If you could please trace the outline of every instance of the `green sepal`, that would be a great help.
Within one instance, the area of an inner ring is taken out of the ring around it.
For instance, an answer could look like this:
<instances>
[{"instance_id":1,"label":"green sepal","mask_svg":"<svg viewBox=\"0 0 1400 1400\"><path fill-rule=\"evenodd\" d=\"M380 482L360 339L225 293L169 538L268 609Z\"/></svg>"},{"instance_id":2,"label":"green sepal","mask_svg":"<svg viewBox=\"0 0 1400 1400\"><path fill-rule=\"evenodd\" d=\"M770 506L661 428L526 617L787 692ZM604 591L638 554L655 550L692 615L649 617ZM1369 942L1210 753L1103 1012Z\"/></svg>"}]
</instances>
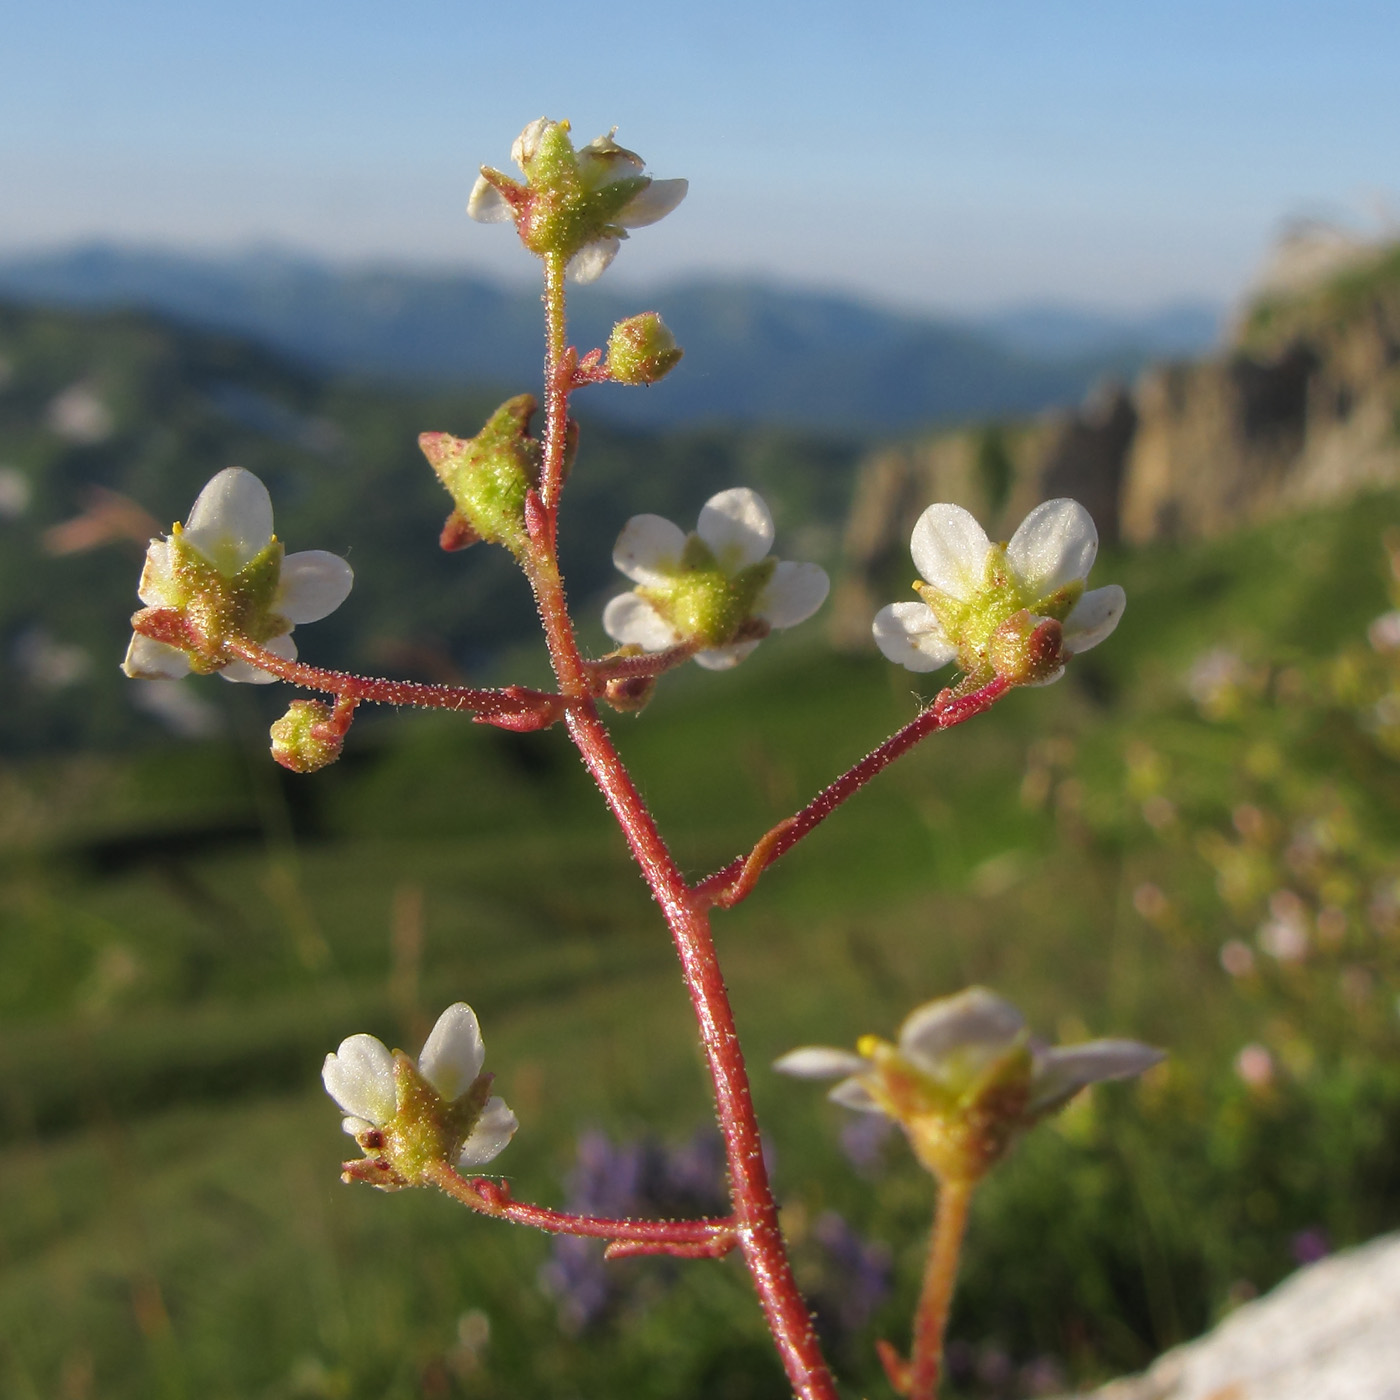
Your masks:
<instances>
[{"instance_id":1,"label":"green sepal","mask_svg":"<svg viewBox=\"0 0 1400 1400\"><path fill-rule=\"evenodd\" d=\"M1083 594L1085 582L1075 579L1049 595L1034 597L1018 583L1007 562L1005 545L992 544L988 551L981 584L972 598L961 601L922 581L916 581L913 588L938 619L950 641L957 647L959 665L967 676L976 680L988 679L997 672L997 659L993 657L994 635L1009 620L1024 610L1041 617L1063 622Z\"/></svg>"},{"instance_id":2,"label":"green sepal","mask_svg":"<svg viewBox=\"0 0 1400 1400\"><path fill-rule=\"evenodd\" d=\"M752 616L759 595L772 577L777 561L768 557L731 575L723 571L711 550L694 532L688 537L680 562L680 569L663 586L636 590L683 638L699 638L707 648L720 647L732 642Z\"/></svg>"},{"instance_id":3,"label":"green sepal","mask_svg":"<svg viewBox=\"0 0 1400 1400\"><path fill-rule=\"evenodd\" d=\"M173 576L185 599L181 609L191 620L210 648L209 653L188 653L193 672L204 674L221 669L227 661L217 653L218 642L226 636L241 635L259 643L291 631L291 624L272 609L281 581L284 546L275 536L248 564L231 577L220 572L205 556L185 541L183 528L177 523L172 529L168 545Z\"/></svg>"},{"instance_id":4,"label":"green sepal","mask_svg":"<svg viewBox=\"0 0 1400 1400\"><path fill-rule=\"evenodd\" d=\"M940 1060L940 1074L935 1076L908 1060L897 1047L872 1036L861 1039L858 1051L874 1063L875 1071L861 1080L882 1110L901 1124L920 1163L942 1181L977 1182L1006 1153L1019 1131L1028 1126L1026 1112L1034 1066L1027 1036L1024 1031L1014 1044L986 1064L979 1064L971 1052L962 1064L956 1051Z\"/></svg>"},{"instance_id":5,"label":"green sepal","mask_svg":"<svg viewBox=\"0 0 1400 1400\"><path fill-rule=\"evenodd\" d=\"M462 1145L477 1124L488 1098L493 1076L486 1072L478 1076L463 1094L454 1100L444 1100L423 1076L411 1059L401 1050L394 1051L395 1112L391 1121L377 1132L376 1155L388 1162L399 1184L412 1185L425 1184L430 1167L438 1163L454 1164Z\"/></svg>"},{"instance_id":6,"label":"green sepal","mask_svg":"<svg viewBox=\"0 0 1400 1400\"><path fill-rule=\"evenodd\" d=\"M627 236L625 230L615 222L630 201L651 184L651 177L639 174L606 180L609 162L606 157L586 147L583 161L573 145L569 122L550 123L541 133L532 153L522 166L528 180L528 194L516 222L524 246L539 255L555 254L567 260L588 244L602 238ZM640 167L640 160L612 144L608 149ZM504 188L494 172L482 171L498 189Z\"/></svg>"},{"instance_id":7,"label":"green sepal","mask_svg":"<svg viewBox=\"0 0 1400 1400\"><path fill-rule=\"evenodd\" d=\"M524 512L527 491L538 486L542 457L542 445L527 432L537 405L533 396L526 394L512 398L498 408L475 438L462 440L445 433L423 433L418 440L422 451L454 501L455 513L476 538L504 546L522 560L530 547Z\"/></svg>"}]
</instances>

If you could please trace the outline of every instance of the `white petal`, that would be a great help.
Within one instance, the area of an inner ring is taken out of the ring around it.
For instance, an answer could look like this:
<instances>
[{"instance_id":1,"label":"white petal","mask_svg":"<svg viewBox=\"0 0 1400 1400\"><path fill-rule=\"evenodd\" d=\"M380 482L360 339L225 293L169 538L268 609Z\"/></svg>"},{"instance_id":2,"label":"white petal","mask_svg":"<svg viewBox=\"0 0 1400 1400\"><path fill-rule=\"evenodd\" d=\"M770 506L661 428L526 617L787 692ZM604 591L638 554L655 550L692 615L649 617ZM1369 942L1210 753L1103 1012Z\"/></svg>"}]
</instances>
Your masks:
<instances>
[{"instance_id":1,"label":"white petal","mask_svg":"<svg viewBox=\"0 0 1400 1400\"><path fill-rule=\"evenodd\" d=\"M680 641L680 635L650 604L635 593L629 592L613 598L605 608L602 621L606 632L618 642L640 646L646 651L662 651Z\"/></svg>"},{"instance_id":2,"label":"white petal","mask_svg":"<svg viewBox=\"0 0 1400 1400\"><path fill-rule=\"evenodd\" d=\"M464 1093L481 1073L485 1057L484 1044L475 1012L467 1004L459 1002L449 1007L441 1014L423 1046L418 1062L421 1074L444 1099L452 1100Z\"/></svg>"},{"instance_id":3,"label":"white petal","mask_svg":"<svg viewBox=\"0 0 1400 1400\"><path fill-rule=\"evenodd\" d=\"M1129 1040L1099 1040L1076 1046L1052 1049L1037 1058L1028 1112L1037 1113L1059 1106L1087 1085L1105 1080L1124 1078L1140 1073L1165 1059L1165 1052L1138 1042Z\"/></svg>"},{"instance_id":4,"label":"white petal","mask_svg":"<svg viewBox=\"0 0 1400 1400\"><path fill-rule=\"evenodd\" d=\"M759 644L759 640L751 640L719 647L710 648L697 653L694 659L701 668L719 671L731 669L753 652Z\"/></svg>"},{"instance_id":5,"label":"white petal","mask_svg":"<svg viewBox=\"0 0 1400 1400\"><path fill-rule=\"evenodd\" d=\"M273 513L271 500L266 488L259 478L244 469L233 467L221 471L204 487L193 506L185 526L184 539L226 576L236 574L267 546L273 535Z\"/></svg>"},{"instance_id":6,"label":"white petal","mask_svg":"<svg viewBox=\"0 0 1400 1400\"><path fill-rule=\"evenodd\" d=\"M863 1073L871 1068L869 1061L853 1052L827 1046L809 1046L796 1049L782 1056L772 1064L777 1072L800 1078L813 1079L847 1076Z\"/></svg>"},{"instance_id":7,"label":"white petal","mask_svg":"<svg viewBox=\"0 0 1400 1400\"><path fill-rule=\"evenodd\" d=\"M731 574L760 561L768 554L775 533L770 511L760 495L748 488L738 487L721 492L709 499L700 511L697 533L715 555L722 569Z\"/></svg>"},{"instance_id":8,"label":"white petal","mask_svg":"<svg viewBox=\"0 0 1400 1400\"><path fill-rule=\"evenodd\" d=\"M859 1079L848 1079L837 1085L828 1093L828 1099L839 1105L859 1112L880 1113L885 1112Z\"/></svg>"},{"instance_id":9,"label":"white petal","mask_svg":"<svg viewBox=\"0 0 1400 1400\"><path fill-rule=\"evenodd\" d=\"M179 607L183 600L171 565L169 541L162 539L155 539L150 542L138 587L138 596L143 604L149 607Z\"/></svg>"},{"instance_id":10,"label":"white petal","mask_svg":"<svg viewBox=\"0 0 1400 1400\"><path fill-rule=\"evenodd\" d=\"M826 572L816 564L781 560L776 566L773 575L757 599L755 614L776 628L785 628L797 625L812 616L821 606L829 592L830 582Z\"/></svg>"},{"instance_id":11,"label":"white petal","mask_svg":"<svg viewBox=\"0 0 1400 1400\"><path fill-rule=\"evenodd\" d=\"M327 1091L346 1113L376 1126L383 1126L393 1117L395 1109L395 1086L392 1054L383 1043L374 1036L362 1033L344 1039L336 1052L327 1056L323 1066L322 1077Z\"/></svg>"},{"instance_id":12,"label":"white petal","mask_svg":"<svg viewBox=\"0 0 1400 1400\"><path fill-rule=\"evenodd\" d=\"M127 676L134 679L153 680L173 680L187 675L190 670L189 658L184 651L134 632L121 668Z\"/></svg>"},{"instance_id":13,"label":"white petal","mask_svg":"<svg viewBox=\"0 0 1400 1400\"><path fill-rule=\"evenodd\" d=\"M915 672L929 672L940 668L956 658L956 649L948 639L941 623L931 609L921 602L908 601L891 604L880 610L872 624L872 632L878 648L887 659Z\"/></svg>"},{"instance_id":14,"label":"white petal","mask_svg":"<svg viewBox=\"0 0 1400 1400\"><path fill-rule=\"evenodd\" d=\"M644 170L645 162L638 154L623 147L614 140L617 128L613 127L608 133L600 135L578 150L577 157L580 179L586 190L593 193L623 179L634 178Z\"/></svg>"},{"instance_id":15,"label":"white petal","mask_svg":"<svg viewBox=\"0 0 1400 1400\"><path fill-rule=\"evenodd\" d=\"M990 542L985 532L972 515L961 507L947 503L935 503L927 508L916 523L911 538L911 555L922 579L940 591L959 601L966 601L981 590Z\"/></svg>"},{"instance_id":16,"label":"white petal","mask_svg":"<svg viewBox=\"0 0 1400 1400\"><path fill-rule=\"evenodd\" d=\"M1072 655L1086 651L1097 645L1115 630L1126 606L1126 594L1119 585L1108 585L1084 594L1063 622L1063 650Z\"/></svg>"},{"instance_id":17,"label":"white petal","mask_svg":"<svg viewBox=\"0 0 1400 1400\"><path fill-rule=\"evenodd\" d=\"M1044 598L1070 582L1086 578L1097 552L1098 536L1092 518L1083 506L1067 497L1039 504L1025 519L1007 545L1007 559L1032 599Z\"/></svg>"},{"instance_id":18,"label":"white petal","mask_svg":"<svg viewBox=\"0 0 1400 1400\"><path fill-rule=\"evenodd\" d=\"M688 190L688 180L682 179L652 180L647 187L641 190L626 204L617 217L617 223L627 228L644 227L653 224L674 210L684 198Z\"/></svg>"},{"instance_id":19,"label":"white petal","mask_svg":"<svg viewBox=\"0 0 1400 1400\"><path fill-rule=\"evenodd\" d=\"M646 587L660 587L678 572L687 537L679 527L665 518L650 513L631 517L623 528L614 547L613 561L616 568L634 582Z\"/></svg>"},{"instance_id":20,"label":"white petal","mask_svg":"<svg viewBox=\"0 0 1400 1400\"><path fill-rule=\"evenodd\" d=\"M899 1037L900 1050L909 1058L936 1072L940 1060L948 1054L973 1049L997 1052L1009 1046L1024 1028L1024 1019L1014 1005L984 988L974 987L956 995L936 1000L916 1009L903 1023Z\"/></svg>"},{"instance_id":21,"label":"white petal","mask_svg":"<svg viewBox=\"0 0 1400 1400\"><path fill-rule=\"evenodd\" d=\"M233 659L218 673L225 679L232 682L255 684L269 684L281 679L275 675L240 659ZM263 642L264 649L286 660L295 660L298 648L288 633Z\"/></svg>"},{"instance_id":22,"label":"white petal","mask_svg":"<svg viewBox=\"0 0 1400 1400\"><path fill-rule=\"evenodd\" d=\"M296 553L284 558L273 610L295 624L315 622L330 614L344 602L353 584L353 571L346 560L330 552L315 550Z\"/></svg>"},{"instance_id":23,"label":"white petal","mask_svg":"<svg viewBox=\"0 0 1400 1400\"><path fill-rule=\"evenodd\" d=\"M459 1168L472 1168L481 1166L495 1158L508 1144L518 1127L518 1120L500 1096L494 1096L487 1101L477 1123L461 1148L457 1164Z\"/></svg>"},{"instance_id":24,"label":"white petal","mask_svg":"<svg viewBox=\"0 0 1400 1400\"><path fill-rule=\"evenodd\" d=\"M470 194L467 206L468 215L475 221L483 223L501 223L514 221L514 210L495 185L483 176L479 176L474 184Z\"/></svg>"},{"instance_id":25,"label":"white petal","mask_svg":"<svg viewBox=\"0 0 1400 1400\"><path fill-rule=\"evenodd\" d=\"M591 241L576 253L566 266L566 276L580 286L597 280L610 265L620 248L621 239L614 237Z\"/></svg>"},{"instance_id":26,"label":"white petal","mask_svg":"<svg viewBox=\"0 0 1400 1400\"><path fill-rule=\"evenodd\" d=\"M511 160L522 168L533 159L544 135L554 123L547 117L542 116L528 124L511 145Z\"/></svg>"},{"instance_id":27,"label":"white petal","mask_svg":"<svg viewBox=\"0 0 1400 1400\"><path fill-rule=\"evenodd\" d=\"M362 1133L373 1128L374 1124L364 1119L351 1115L343 1117L341 1122L342 1131L353 1137L357 1137Z\"/></svg>"}]
</instances>

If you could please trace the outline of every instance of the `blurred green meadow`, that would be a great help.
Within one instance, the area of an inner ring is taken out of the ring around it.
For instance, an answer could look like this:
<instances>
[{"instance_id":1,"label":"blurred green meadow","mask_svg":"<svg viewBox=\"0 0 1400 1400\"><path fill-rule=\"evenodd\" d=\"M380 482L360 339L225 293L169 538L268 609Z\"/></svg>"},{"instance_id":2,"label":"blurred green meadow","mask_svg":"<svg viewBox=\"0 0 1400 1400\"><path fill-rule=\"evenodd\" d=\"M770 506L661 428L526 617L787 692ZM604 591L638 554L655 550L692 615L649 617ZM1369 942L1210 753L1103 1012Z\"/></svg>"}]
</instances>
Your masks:
<instances>
[{"instance_id":1,"label":"blurred green meadow","mask_svg":"<svg viewBox=\"0 0 1400 1400\"><path fill-rule=\"evenodd\" d=\"M480 1013L498 1088L522 1122L499 1166L520 1198L561 1205L583 1132L681 1145L711 1122L706 1082L666 929L562 734L509 735L442 716L387 715L355 725L342 763L312 778L286 775L265 756L265 694L200 681L229 726L219 738L60 749L0 764L0 1390L21 1400L474 1397L782 1397L785 1387L739 1263L616 1262L609 1305L580 1329L540 1283L551 1243L419 1191L385 1195L338 1182L338 1160L355 1151L317 1077L324 1053L358 1030L415 1051L440 1008L464 998ZM1400 497L1386 493L1208 544L1100 558L1094 582L1122 581L1130 603L1120 630L1051 689L1022 691L888 771L775 868L716 926L799 1272L827 1319L849 1396L883 1394L872 1339L905 1339L930 1211L930 1186L897 1140L856 1142L841 1110L766 1067L789 1047L890 1033L918 1002L982 982L1017 1001L1039 1031L1063 1040L1128 1034L1167 1047L1171 1059L1138 1084L1102 1086L1025 1141L979 1195L951 1330L956 1395L1023 1396L1137 1367L1316 1255L1400 1224L1400 781L1395 662L1366 644L1367 625L1390 605L1385 529L1400 527ZM677 674L643 715L612 721L622 749L686 869L699 876L730 858L914 713L920 680L875 659L831 655L815 627L769 641L734 674ZM891 1251L891 1288L856 1325L835 1326L842 1271L817 1225L832 1212Z\"/></svg>"}]
</instances>

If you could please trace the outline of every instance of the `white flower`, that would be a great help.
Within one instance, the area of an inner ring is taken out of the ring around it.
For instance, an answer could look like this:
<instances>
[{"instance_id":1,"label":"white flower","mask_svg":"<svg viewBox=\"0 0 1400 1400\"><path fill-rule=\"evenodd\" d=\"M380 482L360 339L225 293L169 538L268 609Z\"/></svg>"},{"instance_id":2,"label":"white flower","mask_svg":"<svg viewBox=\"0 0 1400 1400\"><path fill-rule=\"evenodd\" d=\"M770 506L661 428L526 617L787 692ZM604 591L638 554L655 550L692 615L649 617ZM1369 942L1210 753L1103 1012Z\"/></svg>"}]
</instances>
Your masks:
<instances>
[{"instance_id":1,"label":"white flower","mask_svg":"<svg viewBox=\"0 0 1400 1400\"><path fill-rule=\"evenodd\" d=\"M862 1037L859 1054L828 1047L803 1047L778 1059L775 1069L800 1078L844 1077L828 1096L835 1102L858 1111L885 1113L918 1136L921 1120L936 1120L945 1125L940 1136L947 1141L947 1123L985 1105L989 1089L1024 1088L1024 1099L1013 1096L1013 1127L1024 1127L1065 1104L1077 1091L1096 1082L1136 1075L1162 1060L1163 1052L1132 1040L1100 1040L1069 1047L1046 1047L1030 1039L1018 1008L985 988L978 987L919 1006L901 1025L897 1047L872 1036Z\"/></svg>"},{"instance_id":2,"label":"white flower","mask_svg":"<svg viewBox=\"0 0 1400 1400\"><path fill-rule=\"evenodd\" d=\"M527 245L535 252L568 252L567 274L576 283L593 282L609 267L629 229L650 226L675 209L688 193L687 180L646 178L643 158L615 142L616 127L575 152L570 142L568 124L542 117L529 124L512 145L511 158L528 176L524 186L485 166L473 187L467 205L469 217L482 223L518 222ZM538 195L567 206L574 216L557 225L546 216L536 221L530 206ZM612 190L627 181L628 189Z\"/></svg>"},{"instance_id":3,"label":"white flower","mask_svg":"<svg viewBox=\"0 0 1400 1400\"><path fill-rule=\"evenodd\" d=\"M397 1115L397 1101L393 1054L377 1037L362 1033L347 1038L324 1062L322 1077L327 1091L346 1113L341 1127L355 1138L372 1129L388 1127ZM443 1011L420 1053L417 1071L448 1106L471 1091L481 1075L485 1057L484 1044L474 1011L461 1001ZM487 1098L474 1125L460 1145L456 1161L457 1168L474 1169L494 1159L507 1145L519 1125L515 1116L499 1095Z\"/></svg>"},{"instance_id":4,"label":"white flower","mask_svg":"<svg viewBox=\"0 0 1400 1400\"><path fill-rule=\"evenodd\" d=\"M242 593L245 613L266 634L252 638L277 656L293 660L298 652L289 634L295 625L319 620L335 610L349 594L354 574L346 560L325 551L306 551L283 557L274 545L272 501L263 483L252 473L237 467L222 470L201 491L182 530L178 525L170 538L151 541L137 592L147 607L186 610L201 590L186 564L190 555L215 576L214 591L232 601ZM128 676L143 679L177 679L191 671L190 657L182 649L135 633L122 666ZM278 678L235 658L219 672L230 681L269 683ZM255 563L268 565L271 574L249 570Z\"/></svg>"},{"instance_id":5,"label":"white flower","mask_svg":"<svg viewBox=\"0 0 1400 1400\"><path fill-rule=\"evenodd\" d=\"M712 497L701 510L696 531L688 535L675 524L657 515L639 515L627 521L612 554L616 567L640 587L612 599L604 611L603 626L615 640L655 652L697 637L704 641L695 658L704 667L717 670L732 667L751 652L768 629L791 627L809 618L823 603L829 588L828 576L818 565L768 559L775 527L763 498L748 488L731 488Z\"/></svg>"},{"instance_id":6,"label":"white flower","mask_svg":"<svg viewBox=\"0 0 1400 1400\"><path fill-rule=\"evenodd\" d=\"M1033 620L1054 619L1062 624L1061 658L1086 651L1106 638L1115 628L1126 606L1123 589L1115 584L1086 592L1083 585L1098 550L1097 532L1087 511L1076 502L1061 497L1035 507L1005 546L994 545L969 511L944 502L930 506L918 520L911 538L911 553L922 580L914 586L924 601L892 603L877 614L872 628L878 648L889 659L917 672L933 671L957 659L970 677L987 673L994 632L1016 614L1027 611ZM1058 678L1059 668L1039 683Z\"/></svg>"}]
</instances>

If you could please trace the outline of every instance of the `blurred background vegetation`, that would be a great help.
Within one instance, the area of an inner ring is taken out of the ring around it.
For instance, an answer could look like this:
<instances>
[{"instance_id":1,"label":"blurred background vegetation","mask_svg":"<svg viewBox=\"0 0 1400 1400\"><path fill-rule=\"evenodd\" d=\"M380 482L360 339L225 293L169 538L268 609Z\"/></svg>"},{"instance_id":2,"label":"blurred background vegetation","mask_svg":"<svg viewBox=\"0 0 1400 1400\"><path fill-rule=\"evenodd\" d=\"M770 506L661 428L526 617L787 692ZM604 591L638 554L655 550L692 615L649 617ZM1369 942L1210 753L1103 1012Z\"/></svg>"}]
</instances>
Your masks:
<instances>
[{"instance_id":1,"label":"blurred background vegetation","mask_svg":"<svg viewBox=\"0 0 1400 1400\"><path fill-rule=\"evenodd\" d=\"M183 514L206 478L234 461L267 480L288 546L345 552L359 574L348 605L298 639L314 661L434 679L540 680L528 595L499 551L442 556L434 543L447 503L414 446L420 429L473 433L492 403L485 395L421 394L296 368L256 347L140 316L7 308L0 325L0 1111L7 1147L0 1188L0 1390L25 1400L146 1397L781 1397L785 1388L739 1263L599 1262L414 1191L386 1197L337 1182L348 1142L317 1079L322 1056L361 1029L414 1050L444 1004L466 998L481 1014L497 1084L523 1125L500 1166L522 1199L704 1209L720 1186L706 1087L674 955L644 888L561 733L517 737L442 716L366 715L336 768L299 779L270 763L264 734L288 695L208 680L137 686L117 674L145 538ZM907 1326L929 1217L929 1185L901 1145L766 1069L787 1048L890 1032L917 1002L981 981L1017 1001L1038 1029L1061 1040L1128 1034L1168 1047L1171 1059L1138 1084L1101 1087L1025 1142L979 1197L950 1336L958 1395L1036 1395L1140 1365L1303 1263L1400 1221L1400 685L1393 606L1400 493L1364 482L1327 504L1104 553L1094 580L1122 582L1131 602L1120 631L1051 689L1015 693L986 718L924 744L792 853L717 927L797 1264L853 1395L881 1392L871 1341ZM617 738L688 872L715 869L916 711L918 679L862 652L832 651L816 626L772 639L734 674L677 674L642 717L615 720ZM586 636L596 642L614 532L637 509L687 520L714 489L748 482L774 503L782 555L841 563L873 439L762 428L621 429L590 419L567 501L565 561ZM908 558L871 565L890 598L907 586Z\"/></svg>"}]
</instances>

